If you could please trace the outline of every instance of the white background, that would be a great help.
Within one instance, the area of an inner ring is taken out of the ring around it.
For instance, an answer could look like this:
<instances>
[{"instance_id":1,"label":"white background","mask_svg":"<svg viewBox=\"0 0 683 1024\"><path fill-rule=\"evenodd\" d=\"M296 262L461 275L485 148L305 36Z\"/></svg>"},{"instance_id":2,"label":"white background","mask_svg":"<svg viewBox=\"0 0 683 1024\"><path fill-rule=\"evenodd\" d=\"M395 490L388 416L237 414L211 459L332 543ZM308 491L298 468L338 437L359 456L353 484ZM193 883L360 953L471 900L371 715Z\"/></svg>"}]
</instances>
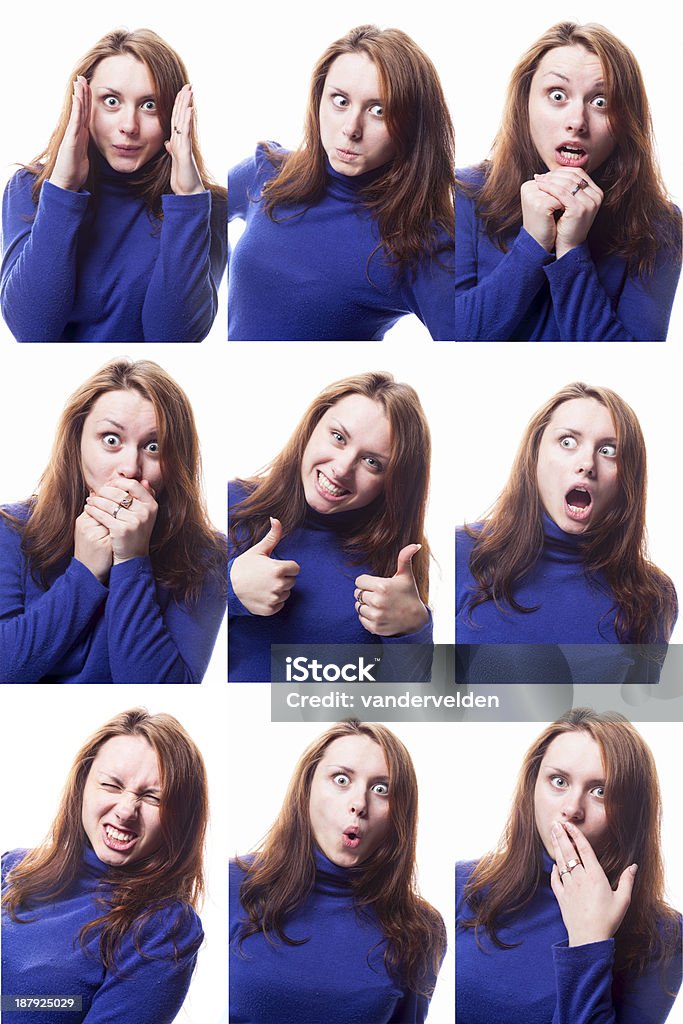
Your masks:
<instances>
[{"instance_id":1,"label":"white background","mask_svg":"<svg viewBox=\"0 0 683 1024\"><path fill-rule=\"evenodd\" d=\"M432 0L319 5L308 2L188 6L176 0L124 0L112 8L85 4L75 9L38 0L5 5L0 24L0 72L5 100L0 145L0 182L45 145L57 119L71 66L96 39L115 26L152 27L177 48L187 65L195 93L203 154L218 181L264 137L295 147L300 138L310 70L327 45L354 25L371 22L404 29L425 49L438 69L456 125L459 167L484 158L498 124L507 79L521 52L554 21L601 21L632 47L641 65L650 99L665 183L680 206L683 198L679 96L680 14L669 2L573 2L554 8L506 3L438 4ZM225 282L221 310L209 339L200 346L153 346L127 353L159 361L187 391L197 416L213 522L224 524L224 486L229 476L251 473L279 451L310 399L329 382L365 369L384 368L416 387L433 430L434 455L428 535L442 571L431 579L438 640L452 641L452 527L488 507L506 476L517 443L530 414L558 388L576 378L612 387L633 405L645 432L650 466L649 521L652 558L683 587L683 575L673 533L673 516L680 506L680 401L674 389L679 381L683 299L677 299L668 346L442 346L432 344L415 318L405 318L381 344L225 345ZM72 757L89 732L113 714L139 703L176 714L202 749L210 771L212 804L209 893L202 915L207 939L181 1020L185 1024L213 1024L224 1013L227 954L226 885L228 856L253 846L273 820L298 754L325 725L270 724L267 686L221 686L226 674L212 667L212 687L138 687L3 687L1 694L2 849L37 843L50 822ZM420 783L421 815L419 862L421 888L452 926L454 860L478 856L495 842L504 822L521 756L543 725L419 723L394 727L413 755ZM0 324L0 402L3 424L0 501L25 497L46 462L57 416L69 392L122 346L17 346ZM680 859L679 793L681 725L639 725L656 754L664 791L665 851L671 885ZM453 1024L452 944L430 1011L429 1024ZM683 906L681 888L670 890L673 904ZM683 1021L681 999L668 1022ZM222 757L229 742L232 751L229 774Z\"/></svg>"}]
</instances>

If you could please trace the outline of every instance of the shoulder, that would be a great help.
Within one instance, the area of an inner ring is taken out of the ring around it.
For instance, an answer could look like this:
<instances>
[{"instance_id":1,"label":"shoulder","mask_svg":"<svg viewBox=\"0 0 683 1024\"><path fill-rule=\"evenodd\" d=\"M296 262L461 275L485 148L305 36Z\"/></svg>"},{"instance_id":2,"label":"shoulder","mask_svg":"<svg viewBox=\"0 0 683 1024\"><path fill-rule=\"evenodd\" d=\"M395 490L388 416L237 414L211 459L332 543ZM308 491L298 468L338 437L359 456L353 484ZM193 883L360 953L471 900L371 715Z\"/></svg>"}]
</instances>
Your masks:
<instances>
[{"instance_id":1,"label":"shoulder","mask_svg":"<svg viewBox=\"0 0 683 1024\"><path fill-rule=\"evenodd\" d=\"M2 879L3 885L9 872L19 864L30 851L29 849L22 848L18 848L2 854L2 860L1 867Z\"/></svg>"},{"instance_id":2,"label":"shoulder","mask_svg":"<svg viewBox=\"0 0 683 1024\"><path fill-rule=\"evenodd\" d=\"M230 860L229 867L229 878L230 886L239 885L246 877L249 869L255 857L251 854L249 855L241 856Z\"/></svg>"},{"instance_id":3,"label":"shoulder","mask_svg":"<svg viewBox=\"0 0 683 1024\"><path fill-rule=\"evenodd\" d=\"M26 525L30 517L30 506L26 503L17 503L0 506L0 536L4 537L5 541L9 544L19 545L21 541L22 527Z\"/></svg>"},{"instance_id":4,"label":"shoulder","mask_svg":"<svg viewBox=\"0 0 683 1024\"><path fill-rule=\"evenodd\" d=\"M463 190L470 195L472 191L479 189L484 183L486 179L486 171L484 163L466 168L456 169L456 190Z\"/></svg>"},{"instance_id":5,"label":"shoulder","mask_svg":"<svg viewBox=\"0 0 683 1024\"><path fill-rule=\"evenodd\" d=\"M249 495L251 491L243 480L236 479L228 482L228 508L230 509L235 507Z\"/></svg>"},{"instance_id":6,"label":"shoulder","mask_svg":"<svg viewBox=\"0 0 683 1024\"><path fill-rule=\"evenodd\" d=\"M189 904L179 900L175 900L162 905L151 914L140 921L136 929L139 937L140 948L147 953L157 950L177 951L177 955L181 957L194 956L202 943L204 935L201 920L195 910Z\"/></svg>"},{"instance_id":7,"label":"shoulder","mask_svg":"<svg viewBox=\"0 0 683 1024\"><path fill-rule=\"evenodd\" d=\"M234 167L229 173L229 188L239 188L245 184L263 183L276 174L289 151L274 141L265 141L258 144L253 154Z\"/></svg>"},{"instance_id":8,"label":"shoulder","mask_svg":"<svg viewBox=\"0 0 683 1024\"><path fill-rule=\"evenodd\" d=\"M464 890L466 885L470 880L479 862L478 860L471 860L469 861L461 861L456 863L455 876L456 902L456 906L459 908L463 901Z\"/></svg>"},{"instance_id":9,"label":"shoulder","mask_svg":"<svg viewBox=\"0 0 683 1024\"><path fill-rule=\"evenodd\" d=\"M7 183L5 191L7 196L10 197L30 192L36 180L36 175L27 169L22 167L14 173Z\"/></svg>"},{"instance_id":10,"label":"shoulder","mask_svg":"<svg viewBox=\"0 0 683 1024\"><path fill-rule=\"evenodd\" d=\"M469 555L477 543L483 525L480 521L476 523L460 526L456 528L456 555L459 560Z\"/></svg>"}]
</instances>

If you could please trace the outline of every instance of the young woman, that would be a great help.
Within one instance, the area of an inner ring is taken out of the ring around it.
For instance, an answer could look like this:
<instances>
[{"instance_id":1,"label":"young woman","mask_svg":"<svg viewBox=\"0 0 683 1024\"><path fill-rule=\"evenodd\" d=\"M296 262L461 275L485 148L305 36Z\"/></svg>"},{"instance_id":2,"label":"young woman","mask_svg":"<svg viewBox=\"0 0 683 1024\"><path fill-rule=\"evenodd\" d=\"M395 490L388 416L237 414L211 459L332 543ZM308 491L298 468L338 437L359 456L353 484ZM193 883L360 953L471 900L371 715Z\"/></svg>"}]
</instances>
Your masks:
<instances>
[{"instance_id":1,"label":"young woman","mask_svg":"<svg viewBox=\"0 0 683 1024\"><path fill-rule=\"evenodd\" d=\"M180 56L154 32L144 29L131 32L119 30L107 34L79 61L71 77L61 117L46 148L9 181L3 203L2 313L16 340L24 342L84 341L150 341L199 342L208 334L217 311L217 289L227 261L226 190L212 183L204 165L197 141L193 91Z\"/></svg>"},{"instance_id":2,"label":"young woman","mask_svg":"<svg viewBox=\"0 0 683 1024\"><path fill-rule=\"evenodd\" d=\"M430 60L405 32L366 25L352 30L328 48L314 67L306 116L304 146L291 153L272 143L260 143L254 156L234 168L229 177L229 219L242 218L247 226L230 259L229 338L233 340L378 340L403 314L416 313L436 340L453 340L453 216L453 129L439 79Z\"/></svg>"},{"instance_id":3,"label":"young woman","mask_svg":"<svg viewBox=\"0 0 683 1024\"><path fill-rule=\"evenodd\" d=\"M511 814L498 847L478 861L458 864L456 875L456 1013L458 1024L485 1024L505 1020L507 1024L545 1024L563 1021L579 1024L664 1024L681 982L681 917L664 902L664 877L660 841L660 794L654 758L637 730L620 714L576 707L544 730L526 754L513 800Z\"/></svg>"},{"instance_id":4,"label":"young woman","mask_svg":"<svg viewBox=\"0 0 683 1024\"><path fill-rule=\"evenodd\" d=\"M407 749L387 727L350 720L333 725L307 748L296 766L281 812L258 851L231 864L230 903L230 1020L264 1024L294 1024L304 1020L312 1024L372 1021L376 1024L417 1024L424 1021L445 948L445 928L438 912L418 896L414 883L418 792L414 769Z\"/></svg>"},{"instance_id":5,"label":"young woman","mask_svg":"<svg viewBox=\"0 0 683 1024\"><path fill-rule=\"evenodd\" d=\"M681 216L668 199L657 165L650 113L641 73L634 56L621 41L600 25L563 22L552 27L525 53L512 74L503 117L489 160L459 173L456 194L456 341L664 341L681 264Z\"/></svg>"},{"instance_id":6,"label":"young woman","mask_svg":"<svg viewBox=\"0 0 683 1024\"><path fill-rule=\"evenodd\" d=\"M28 501L0 509L0 682L202 682L225 609L225 538L209 523L201 491L199 445L190 402L174 380L154 362L112 360L77 389L64 408L49 463L36 493Z\"/></svg>"},{"instance_id":7,"label":"young woman","mask_svg":"<svg viewBox=\"0 0 683 1024\"><path fill-rule=\"evenodd\" d=\"M331 384L314 399L284 450L258 475L231 483L229 491L229 677L231 681L269 681L271 644L430 644L432 632L428 601L429 549L423 529L428 490L431 446L429 428L415 390L386 373L363 373Z\"/></svg>"},{"instance_id":8,"label":"young woman","mask_svg":"<svg viewBox=\"0 0 683 1024\"><path fill-rule=\"evenodd\" d=\"M574 382L552 396L531 419L524 434L507 484L486 518L456 532L456 644L562 645L562 657L575 681L600 681L604 666L606 682L656 680L665 651L628 645L667 645L677 616L677 600L672 581L647 558L645 545L646 455L643 434L634 412L617 394L607 389ZM495 658L505 660L508 670L515 661L514 652L496 647Z\"/></svg>"},{"instance_id":9,"label":"young woman","mask_svg":"<svg viewBox=\"0 0 683 1024\"><path fill-rule=\"evenodd\" d=\"M29 1024L50 1024L56 1015L47 1003L48 997L77 1000L67 1019L95 1024L123 1019L142 1024L172 1024L187 992L203 935L196 909L203 890L203 845L208 813L207 786L202 756L176 718L136 708L114 717L88 739L75 758L51 832L43 845L32 850L15 850L3 856L2 977L3 998L44 996L47 1005L23 1014Z\"/></svg>"}]
</instances>

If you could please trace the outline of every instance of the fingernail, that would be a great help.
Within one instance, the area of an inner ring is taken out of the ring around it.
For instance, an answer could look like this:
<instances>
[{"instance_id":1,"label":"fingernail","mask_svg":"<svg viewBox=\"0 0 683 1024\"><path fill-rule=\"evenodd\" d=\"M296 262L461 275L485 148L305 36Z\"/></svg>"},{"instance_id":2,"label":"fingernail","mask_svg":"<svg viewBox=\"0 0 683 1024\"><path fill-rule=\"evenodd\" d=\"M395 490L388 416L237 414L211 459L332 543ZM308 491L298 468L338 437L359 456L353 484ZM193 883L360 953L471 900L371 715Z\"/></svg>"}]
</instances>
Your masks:
<instances>
[{"instance_id":1,"label":"fingernail","mask_svg":"<svg viewBox=\"0 0 683 1024\"><path fill-rule=\"evenodd\" d=\"M553 824L551 832L553 838L558 839L559 839L561 830L557 824Z\"/></svg>"},{"instance_id":2,"label":"fingernail","mask_svg":"<svg viewBox=\"0 0 683 1024\"><path fill-rule=\"evenodd\" d=\"M568 831L573 831L574 829L574 825L570 822L566 822L565 821L564 826Z\"/></svg>"},{"instance_id":3,"label":"fingernail","mask_svg":"<svg viewBox=\"0 0 683 1024\"><path fill-rule=\"evenodd\" d=\"M638 865L637 864L633 864L630 869L633 876L634 875L636 874L638 869Z\"/></svg>"}]
</instances>

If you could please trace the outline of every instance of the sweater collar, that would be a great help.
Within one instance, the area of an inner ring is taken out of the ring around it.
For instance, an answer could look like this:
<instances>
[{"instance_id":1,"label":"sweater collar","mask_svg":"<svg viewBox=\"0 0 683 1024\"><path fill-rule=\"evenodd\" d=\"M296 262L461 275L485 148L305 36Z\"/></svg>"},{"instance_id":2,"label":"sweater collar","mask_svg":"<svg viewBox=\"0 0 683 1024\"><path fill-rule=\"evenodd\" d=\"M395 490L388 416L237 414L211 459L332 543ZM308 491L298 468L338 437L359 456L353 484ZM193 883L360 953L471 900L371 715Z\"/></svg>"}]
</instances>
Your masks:
<instances>
[{"instance_id":1,"label":"sweater collar","mask_svg":"<svg viewBox=\"0 0 683 1024\"><path fill-rule=\"evenodd\" d=\"M346 175L335 170L327 160L328 192L337 198L348 201L356 201L360 192L369 186L385 172L386 164L360 175Z\"/></svg>"},{"instance_id":2,"label":"sweater collar","mask_svg":"<svg viewBox=\"0 0 683 1024\"><path fill-rule=\"evenodd\" d=\"M583 556L584 538L582 534L572 534L564 532L544 511L543 516L544 544L544 553L553 560L571 563L583 563Z\"/></svg>"},{"instance_id":3,"label":"sweater collar","mask_svg":"<svg viewBox=\"0 0 683 1024\"><path fill-rule=\"evenodd\" d=\"M341 534L351 533L360 528L374 517L381 506L384 497L381 495L368 505L363 507L340 511L335 513L321 513L307 505L305 521L306 525L312 528Z\"/></svg>"},{"instance_id":4,"label":"sweater collar","mask_svg":"<svg viewBox=\"0 0 683 1024\"><path fill-rule=\"evenodd\" d=\"M315 847L313 852L316 870L315 887L316 891L340 897L348 896L352 891L352 881L357 869L341 867L329 860L319 848Z\"/></svg>"},{"instance_id":5,"label":"sweater collar","mask_svg":"<svg viewBox=\"0 0 683 1024\"><path fill-rule=\"evenodd\" d=\"M83 856L84 874L93 878L104 878L110 871L110 866L101 861L97 856L91 846L88 844L84 847Z\"/></svg>"}]
</instances>

